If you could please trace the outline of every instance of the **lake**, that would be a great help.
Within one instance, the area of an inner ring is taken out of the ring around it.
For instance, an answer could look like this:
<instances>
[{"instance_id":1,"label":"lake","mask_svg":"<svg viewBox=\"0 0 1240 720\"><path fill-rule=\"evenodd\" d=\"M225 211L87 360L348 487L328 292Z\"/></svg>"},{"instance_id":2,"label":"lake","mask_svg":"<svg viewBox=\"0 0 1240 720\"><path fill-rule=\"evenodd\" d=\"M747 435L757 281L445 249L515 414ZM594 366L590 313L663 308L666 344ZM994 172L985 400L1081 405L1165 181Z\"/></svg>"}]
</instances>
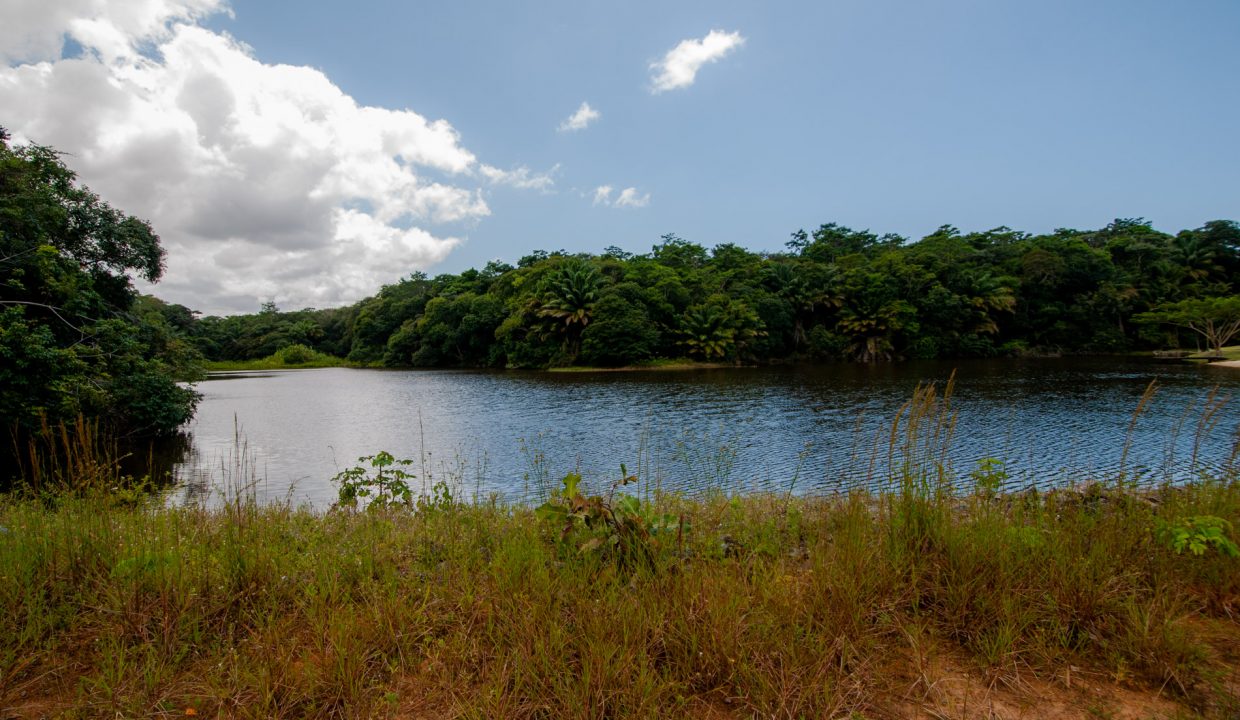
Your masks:
<instances>
[{"instance_id":1,"label":"lake","mask_svg":"<svg viewBox=\"0 0 1240 720\"><path fill-rule=\"evenodd\" d=\"M920 382L944 383L955 370L954 433L944 456L957 476L965 478L984 457L1003 460L1009 489L1050 486L1126 474L1147 483L1182 480L1229 463L1240 417L1237 402L1207 410L1209 394L1232 397L1240 387L1240 370L1122 358L1064 358L626 372L564 373L512 371L327 369L214 375L197 387L203 393L185 459L176 466L174 502L216 496L223 486L256 477L258 497L328 507L337 495L332 476L381 450L412 460L416 483L446 481L467 498L495 493L509 500L532 499L567 471L581 472L597 489L619 476L621 463L639 475L643 486L697 493L709 489L820 493L886 481L892 420ZM1160 388L1134 423L1134 411L1152 379Z\"/></svg>"}]
</instances>

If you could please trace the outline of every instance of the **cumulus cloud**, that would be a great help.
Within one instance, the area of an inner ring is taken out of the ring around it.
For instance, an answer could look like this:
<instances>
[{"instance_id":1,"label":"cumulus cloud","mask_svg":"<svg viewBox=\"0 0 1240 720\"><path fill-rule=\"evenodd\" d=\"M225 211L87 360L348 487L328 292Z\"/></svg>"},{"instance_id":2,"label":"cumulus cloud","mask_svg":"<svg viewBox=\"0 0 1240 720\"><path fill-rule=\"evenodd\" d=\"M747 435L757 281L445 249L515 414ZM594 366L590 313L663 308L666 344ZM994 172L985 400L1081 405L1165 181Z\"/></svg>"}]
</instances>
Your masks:
<instances>
[{"instance_id":1,"label":"cumulus cloud","mask_svg":"<svg viewBox=\"0 0 1240 720\"><path fill-rule=\"evenodd\" d=\"M704 64L716 62L746 42L739 32L728 33L718 30L711 30L707 36L701 39L687 39L679 43L660 60L651 64L652 78L651 90L654 94L690 86L694 83L698 71Z\"/></svg>"},{"instance_id":2,"label":"cumulus cloud","mask_svg":"<svg viewBox=\"0 0 1240 720\"><path fill-rule=\"evenodd\" d=\"M6 64L26 60L42 60L60 56L67 35L98 52L114 56L121 52L131 52L137 43L167 36L171 22L192 22L220 11L228 12L224 0L128 0L110 3L105 0L5 0L5 7L0 24L0 59Z\"/></svg>"},{"instance_id":3,"label":"cumulus cloud","mask_svg":"<svg viewBox=\"0 0 1240 720\"><path fill-rule=\"evenodd\" d=\"M579 108L568 118L558 126L558 131L563 132L583 130L590 124L601 117L601 113L591 107L588 103L583 101Z\"/></svg>"},{"instance_id":4,"label":"cumulus cloud","mask_svg":"<svg viewBox=\"0 0 1240 720\"><path fill-rule=\"evenodd\" d=\"M550 194L554 185L554 175L559 169L559 164L554 165L551 169L544 173L534 173L528 167L520 166L510 171L506 171L483 163L479 169L481 175L493 184L510 186L519 189L530 189Z\"/></svg>"},{"instance_id":5,"label":"cumulus cloud","mask_svg":"<svg viewBox=\"0 0 1240 720\"><path fill-rule=\"evenodd\" d=\"M226 10L221 0L10 0L0 30L0 106L14 139L50 145L70 154L67 161L90 187L116 206L151 221L168 251L168 270L157 291L161 297L209 312L253 311L262 298L276 297L284 307L326 306L353 301L410 272L436 264L461 242L458 234L489 214L479 182L545 191L552 187L550 173L535 174L524 168L506 171L480 164L448 121L426 118L411 110L361 106L315 68L263 63L248 46L198 24L205 15ZM83 50L66 58L66 37Z\"/></svg>"},{"instance_id":6,"label":"cumulus cloud","mask_svg":"<svg viewBox=\"0 0 1240 720\"><path fill-rule=\"evenodd\" d=\"M640 194L635 187L623 188L613 201L611 196L614 189L611 185L601 185L594 190L593 205L602 205L607 207L622 208L628 207L639 208L647 206L650 201L650 193Z\"/></svg>"}]
</instances>

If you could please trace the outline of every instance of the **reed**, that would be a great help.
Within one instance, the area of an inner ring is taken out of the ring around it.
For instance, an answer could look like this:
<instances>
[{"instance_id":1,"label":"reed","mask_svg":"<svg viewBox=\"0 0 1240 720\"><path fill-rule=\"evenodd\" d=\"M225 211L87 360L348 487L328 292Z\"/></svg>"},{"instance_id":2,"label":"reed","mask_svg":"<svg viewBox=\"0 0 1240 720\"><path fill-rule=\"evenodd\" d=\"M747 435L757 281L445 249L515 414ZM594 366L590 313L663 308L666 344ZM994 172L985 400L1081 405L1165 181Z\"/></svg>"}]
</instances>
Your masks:
<instances>
[{"instance_id":1,"label":"reed","mask_svg":"<svg viewBox=\"0 0 1240 720\"><path fill-rule=\"evenodd\" d=\"M124 456L114 435L106 431L98 418L87 418L81 415L71 422L52 424L44 417L39 428L32 432L23 432L13 428L10 433L11 456L15 465L11 479L20 481L24 489L47 494L62 494L68 492L97 491L109 488L117 488L126 483L121 467Z\"/></svg>"}]
</instances>

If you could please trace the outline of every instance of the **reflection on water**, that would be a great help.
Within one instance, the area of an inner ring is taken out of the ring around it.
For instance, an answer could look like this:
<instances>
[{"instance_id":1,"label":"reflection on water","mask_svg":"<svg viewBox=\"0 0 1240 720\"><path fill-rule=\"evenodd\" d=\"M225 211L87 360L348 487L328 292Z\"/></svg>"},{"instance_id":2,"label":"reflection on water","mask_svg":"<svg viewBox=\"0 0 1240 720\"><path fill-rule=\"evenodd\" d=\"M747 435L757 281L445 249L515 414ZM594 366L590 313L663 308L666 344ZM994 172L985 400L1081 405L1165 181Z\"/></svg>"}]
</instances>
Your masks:
<instances>
[{"instance_id":1,"label":"reflection on water","mask_svg":"<svg viewBox=\"0 0 1240 720\"><path fill-rule=\"evenodd\" d=\"M181 432L168 437L155 440L136 442L121 441L119 445L119 467L122 475L137 478L148 478L159 487L174 481L174 477L179 477L187 459L194 448L192 435L188 432Z\"/></svg>"},{"instance_id":2,"label":"reflection on water","mask_svg":"<svg viewBox=\"0 0 1240 720\"><path fill-rule=\"evenodd\" d=\"M1184 479L1197 468L1219 467L1230 459L1240 408L1229 403L1200 423L1211 388L1226 397L1240 387L1240 373L1221 368L1162 364L1122 358L965 361L612 373L548 373L509 371L407 371L332 369L219 375L198 386L204 397L191 430L194 441L177 471L181 499L199 497L242 473L262 479L257 491L262 498L289 497L325 508L336 496L331 477L379 449L413 459L419 476L456 481L467 494L531 497L568 470L576 470L597 483L617 476L621 462L664 489L766 489L827 492L878 480L889 450L891 421L920 382L944 383L956 369L954 440L946 456L961 477L985 457L1003 459L1011 487L1045 486L1114 475L1122 468L1150 482ZM1149 382L1157 377L1160 391L1135 423L1132 414ZM239 459L238 438L248 446Z\"/></svg>"}]
</instances>

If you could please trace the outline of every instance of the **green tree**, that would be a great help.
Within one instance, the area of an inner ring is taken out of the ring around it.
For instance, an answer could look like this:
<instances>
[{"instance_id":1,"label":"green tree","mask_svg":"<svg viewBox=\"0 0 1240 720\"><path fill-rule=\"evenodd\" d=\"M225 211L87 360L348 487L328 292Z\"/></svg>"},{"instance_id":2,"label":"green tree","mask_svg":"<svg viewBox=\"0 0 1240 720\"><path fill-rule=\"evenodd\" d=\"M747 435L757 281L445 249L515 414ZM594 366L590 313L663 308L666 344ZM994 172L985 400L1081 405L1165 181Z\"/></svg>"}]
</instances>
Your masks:
<instances>
[{"instance_id":1,"label":"green tree","mask_svg":"<svg viewBox=\"0 0 1240 720\"><path fill-rule=\"evenodd\" d=\"M158 238L147 223L119 211L82 186L54 150L37 145L11 146L7 134L0 128L0 361L0 422L31 430L45 418L53 422L67 421L78 414L107 417L120 431L135 435L170 434L191 417L199 395L176 381L197 379L196 353L154 309L140 304L129 274L154 282L162 276L164 254Z\"/></svg>"},{"instance_id":2,"label":"green tree","mask_svg":"<svg viewBox=\"0 0 1240 720\"><path fill-rule=\"evenodd\" d=\"M548 321L545 327L548 334L562 336L569 360L578 354L581 335L590 323L601 285L599 274L595 268L583 262L576 261L565 264L548 278L537 314Z\"/></svg>"},{"instance_id":3,"label":"green tree","mask_svg":"<svg viewBox=\"0 0 1240 720\"><path fill-rule=\"evenodd\" d=\"M389 337L383 361L386 366L489 366L499 363L501 347L495 342L495 332L504 317L503 303L494 296L465 293L460 295L435 297L428 303L422 315L415 319L408 320Z\"/></svg>"},{"instance_id":4,"label":"green tree","mask_svg":"<svg viewBox=\"0 0 1240 720\"><path fill-rule=\"evenodd\" d=\"M680 344L691 357L709 361L716 360L740 360L752 342L764 332L760 317L746 304L721 295L714 295L703 304L693 306L687 309L680 323Z\"/></svg>"},{"instance_id":5,"label":"green tree","mask_svg":"<svg viewBox=\"0 0 1240 720\"><path fill-rule=\"evenodd\" d=\"M595 306L595 320L583 331L581 359L585 364L601 366L619 366L647 360L652 356L660 336L643 307L627 300L618 293L608 293L603 296Z\"/></svg>"},{"instance_id":6,"label":"green tree","mask_svg":"<svg viewBox=\"0 0 1240 720\"><path fill-rule=\"evenodd\" d=\"M1152 311L1140 314L1134 318L1137 322L1167 324L1187 329L1203 337L1208 347L1218 355L1222 355L1222 349L1230 339L1240 333L1240 296L1199 298L1192 298L1169 304Z\"/></svg>"}]
</instances>

